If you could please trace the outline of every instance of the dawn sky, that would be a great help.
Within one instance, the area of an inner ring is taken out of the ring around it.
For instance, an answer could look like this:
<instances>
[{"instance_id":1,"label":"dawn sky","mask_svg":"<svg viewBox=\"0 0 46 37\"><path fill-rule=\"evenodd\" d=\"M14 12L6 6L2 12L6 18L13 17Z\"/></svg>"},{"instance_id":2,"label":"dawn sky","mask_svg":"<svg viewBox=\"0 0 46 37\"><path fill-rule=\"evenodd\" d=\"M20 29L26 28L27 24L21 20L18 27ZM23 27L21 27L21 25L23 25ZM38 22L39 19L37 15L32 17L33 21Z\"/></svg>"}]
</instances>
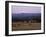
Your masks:
<instances>
[{"instance_id":1,"label":"dawn sky","mask_svg":"<svg viewBox=\"0 0 46 37\"><path fill-rule=\"evenodd\" d=\"M12 8L12 12L13 14L24 13L41 13L41 7L31 6L17 6L13 5Z\"/></svg>"}]
</instances>

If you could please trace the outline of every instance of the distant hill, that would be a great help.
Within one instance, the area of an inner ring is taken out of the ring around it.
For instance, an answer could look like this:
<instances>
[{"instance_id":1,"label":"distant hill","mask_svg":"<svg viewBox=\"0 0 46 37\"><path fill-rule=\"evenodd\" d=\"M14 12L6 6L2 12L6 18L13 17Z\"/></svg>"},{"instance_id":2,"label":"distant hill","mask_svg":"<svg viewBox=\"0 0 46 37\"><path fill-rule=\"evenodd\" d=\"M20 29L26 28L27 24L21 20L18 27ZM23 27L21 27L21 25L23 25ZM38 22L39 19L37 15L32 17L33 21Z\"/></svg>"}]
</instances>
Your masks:
<instances>
[{"instance_id":1,"label":"distant hill","mask_svg":"<svg viewBox=\"0 0 46 37\"><path fill-rule=\"evenodd\" d=\"M25 21L32 20L41 20L41 13L22 13L20 14L12 14L12 21L22 21L27 20Z\"/></svg>"},{"instance_id":2,"label":"distant hill","mask_svg":"<svg viewBox=\"0 0 46 37\"><path fill-rule=\"evenodd\" d=\"M22 13L18 14L12 14L13 17L18 17L19 16L23 17L30 16L40 16L42 14L38 13Z\"/></svg>"}]
</instances>

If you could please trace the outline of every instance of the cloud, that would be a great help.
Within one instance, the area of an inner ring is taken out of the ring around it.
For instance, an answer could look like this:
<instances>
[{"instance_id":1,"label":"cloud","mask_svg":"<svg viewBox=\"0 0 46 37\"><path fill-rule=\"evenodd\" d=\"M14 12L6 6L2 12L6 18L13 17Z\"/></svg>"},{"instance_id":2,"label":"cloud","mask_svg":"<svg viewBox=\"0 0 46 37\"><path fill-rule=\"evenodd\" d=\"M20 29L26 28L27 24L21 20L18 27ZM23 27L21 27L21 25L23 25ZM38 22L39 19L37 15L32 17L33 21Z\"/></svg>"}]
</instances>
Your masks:
<instances>
[{"instance_id":1,"label":"cloud","mask_svg":"<svg viewBox=\"0 0 46 37\"><path fill-rule=\"evenodd\" d=\"M12 7L12 11L13 15L15 12L16 14L21 13L40 13L41 11L41 7L31 6L17 6L13 5Z\"/></svg>"}]
</instances>

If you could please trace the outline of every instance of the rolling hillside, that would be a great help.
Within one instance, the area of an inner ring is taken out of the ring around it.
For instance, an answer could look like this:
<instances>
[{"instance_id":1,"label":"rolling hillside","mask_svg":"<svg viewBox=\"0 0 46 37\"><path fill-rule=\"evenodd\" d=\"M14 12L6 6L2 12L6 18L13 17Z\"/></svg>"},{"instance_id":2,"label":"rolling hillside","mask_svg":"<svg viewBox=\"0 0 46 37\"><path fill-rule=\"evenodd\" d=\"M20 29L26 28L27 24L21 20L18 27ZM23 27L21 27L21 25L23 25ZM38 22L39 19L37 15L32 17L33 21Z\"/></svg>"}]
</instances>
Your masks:
<instances>
[{"instance_id":1,"label":"rolling hillside","mask_svg":"<svg viewBox=\"0 0 46 37\"><path fill-rule=\"evenodd\" d=\"M39 13L23 13L19 14L12 14L12 20L13 22L18 21L25 21L34 20L41 21L41 14Z\"/></svg>"}]
</instances>

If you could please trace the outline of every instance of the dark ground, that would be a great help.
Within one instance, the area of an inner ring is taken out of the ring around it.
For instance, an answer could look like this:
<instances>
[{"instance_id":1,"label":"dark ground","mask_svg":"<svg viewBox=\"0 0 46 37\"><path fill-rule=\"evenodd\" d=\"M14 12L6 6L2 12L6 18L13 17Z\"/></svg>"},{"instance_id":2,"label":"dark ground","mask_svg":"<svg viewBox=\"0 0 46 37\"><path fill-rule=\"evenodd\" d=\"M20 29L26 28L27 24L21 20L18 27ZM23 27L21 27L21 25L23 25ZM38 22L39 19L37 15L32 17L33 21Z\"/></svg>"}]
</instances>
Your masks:
<instances>
[{"instance_id":1,"label":"dark ground","mask_svg":"<svg viewBox=\"0 0 46 37\"><path fill-rule=\"evenodd\" d=\"M24 21L25 22L19 21L21 22L13 22L12 25L12 31L23 30L40 30L41 28L41 23L40 22L32 21L34 22L28 21L30 22Z\"/></svg>"}]
</instances>

